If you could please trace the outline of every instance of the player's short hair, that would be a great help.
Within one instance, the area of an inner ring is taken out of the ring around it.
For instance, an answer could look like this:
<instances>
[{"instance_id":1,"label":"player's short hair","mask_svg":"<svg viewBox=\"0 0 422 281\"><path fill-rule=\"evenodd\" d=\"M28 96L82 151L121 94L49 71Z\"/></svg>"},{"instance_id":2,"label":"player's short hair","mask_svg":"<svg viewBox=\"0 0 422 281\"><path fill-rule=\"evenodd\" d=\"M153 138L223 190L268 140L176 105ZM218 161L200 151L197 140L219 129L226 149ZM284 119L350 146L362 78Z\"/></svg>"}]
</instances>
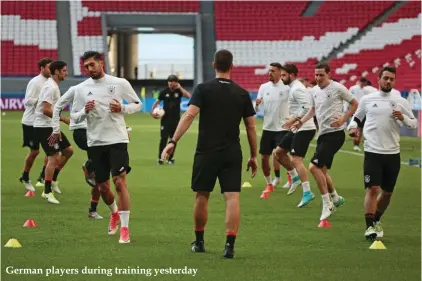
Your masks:
<instances>
[{"instance_id":1,"label":"player's short hair","mask_svg":"<svg viewBox=\"0 0 422 281\"><path fill-rule=\"evenodd\" d=\"M360 82L364 83L368 83L368 81L365 77L361 77L359 81Z\"/></svg>"},{"instance_id":2,"label":"player's short hair","mask_svg":"<svg viewBox=\"0 0 422 281\"><path fill-rule=\"evenodd\" d=\"M330 71L330 67L328 63L324 63L320 62L321 63L317 63L315 67L315 69L324 69L326 73L329 73Z\"/></svg>"},{"instance_id":3,"label":"player's short hair","mask_svg":"<svg viewBox=\"0 0 422 281\"><path fill-rule=\"evenodd\" d=\"M393 66L385 66L380 70L379 74L379 78L381 78L383 74L384 71L387 71L395 74L396 76L396 68Z\"/></svg>"},{"instance_id":4,"label":"player's short hair","mask_svg":"<svg viewBox=\"0 0 422 281\"><path fill-rule=\"evenodd\" d=\"M272 62L274 63L270 63L270 66L278 68L280 71L282 69L282 65L281 64L277 62Z\"/></svg>"},{"instance_id":5,"label":"player's short hair","mask_svg":"<svg viewBox=\"0 0 422 281\"><path fill-rule=\"evenodd\" d=\"M215 67L218 72L222 72L224 73L229 71L233 63L233 56L231 52L227 50L223 49L218 51L217 51L214 56L214 59Z\"/></svg>"},{"instance_id":6,"label":"player's short hair","mask_svg":"<svg viewBox=\"0 0 422 281\"><path fill-rule=\"evenodd\" d=\"M286 71L289 74L294 74L296 77L298 74L298 69L295 64L284 64L282 67L282 69Z\"/></svg>"},{"instance_id":7,"label":"player's short hair","mask_svg":"<svg viewBox=\"0 0 422 281\"><path fill-rule=\"evenodd\" d=\"M81 58L82 62L83 62L90 58L94 58L96 60L102 60L102 57L100 53L96 51L86 51Z\"/></svg>"},{"instance_id":8,"label":"player's short hair","mask_svg":"<svg viewBox=\"0 0 422 281\"><path fill-rule=\"evenodd\" d=\"M62 61L53 61L50 65L50 71L53 76L55 74L55 70L57 70L61 71L67 64L66 62Z\"/></svg>"},{"instance_id":9,"label":"player's short hair","mask_svg":"<svg viewBox=\"0 0 422 281\"><path fill-rule=\"evenodd\" d=\"M38 62L38 66L40 71L41 69L41 67L46 67L46 65L54 61L50 58L48 57L47 57L40 59Z\"/></svg>"},{"instance_id":10,"label":"player's short hair","mask_svg":"<svg viewBox=\"0 0 422 281\"><path fill-rule=\"evenodd\" d=\"M179 82L179 78L175 75L169 75L167 79L168 82Z\"/></svg>"}]
</instances>

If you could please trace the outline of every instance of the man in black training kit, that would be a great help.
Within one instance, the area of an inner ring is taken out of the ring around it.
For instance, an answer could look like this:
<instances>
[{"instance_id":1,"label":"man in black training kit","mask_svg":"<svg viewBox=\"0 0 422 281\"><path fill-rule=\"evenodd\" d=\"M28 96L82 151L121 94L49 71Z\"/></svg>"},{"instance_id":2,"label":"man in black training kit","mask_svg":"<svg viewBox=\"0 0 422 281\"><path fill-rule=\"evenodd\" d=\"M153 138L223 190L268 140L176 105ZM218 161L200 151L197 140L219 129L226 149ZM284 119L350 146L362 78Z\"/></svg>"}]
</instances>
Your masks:
<instances>
[{"instance_id":1,"label":"man in black training kit","mask_svg":"<svg viewBox=\"0 0 422 281\"><path fill-rule=\"evenodd\" d=\"M175 75L170 75L167 80L169 85L159 93L159 97L154 103L152 107L151 115L156 119L160 118L158 114L153 113L154 110L162 100L164 104L163 108L165 113L166 114L162 117L160 126L161 130L161 137L159 147L158 165L163 165L164 163L161 159L161 154L168 141L168 138L172 138L175 132L177 125L180 120L180 104L183 97L187 98L191 98L191 94L180 86L178 77ZM175 149L170 156L168 160L168 164L174 164L174 155Z\"/></svg>"},{"instance_id":2,"label":"man in black training kit","mask_svg":"<svg viewBox=\"0 0 422 281\"><path fill-rule=\"evenodd\" d=\"M252 169L252 177L256 176L257 166L257 143L254 117L255 113L251 99L248 92L230 80L233 60L233 54L226 50L220 50L215 53L213 65L216 72L216 79L197 85L194 91L187 110L180 121L173 137L163 151L161 159L167 159L173 152L176 144L191 125L197 114L201 112L199 120L199 133L193 167L192 182L192 189L195 193L196 199L194 207L194 224L196 239L192 244L192 252L205 252L204 241L204 232L208 217L208 200L218 178L226 203L226 241L224 253L224 258L233 258L235 241L238 231L240 220L240 204L239 199L241 188L242 164L243 159L239 136L240 132L239 127L242 118L245 124L250 148L250 157L247 164L247 170Z\"/></svg>"}]
</instances>

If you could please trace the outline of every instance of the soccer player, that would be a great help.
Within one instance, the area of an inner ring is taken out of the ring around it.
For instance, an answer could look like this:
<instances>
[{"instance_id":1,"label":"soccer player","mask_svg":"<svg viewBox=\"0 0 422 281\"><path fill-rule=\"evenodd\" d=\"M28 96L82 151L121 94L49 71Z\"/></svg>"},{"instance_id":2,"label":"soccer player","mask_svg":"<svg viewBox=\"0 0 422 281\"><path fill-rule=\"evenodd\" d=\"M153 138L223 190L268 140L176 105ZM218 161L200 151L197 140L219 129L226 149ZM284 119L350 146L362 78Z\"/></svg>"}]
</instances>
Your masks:
<instances>
[{"instance_id":1,"label":"soccer player","mask_svg":"<svg viewBox=\"0 0 422 281\"><path fill-rule=\"evenodd\" d=\"M247 164L248 170L252 168L252 177L256 176L257 166L257 149L255 125L255 113L249 93L230 79L233 65L233 54L227 50L220 50L215 53L213 65L216 72L216 79L200 84L195 88L187 110L183 115L173 137L163 151L162 160L170 156L176 144L191 125L196 115L200 112L198 140L194 159L191 189L195 192L194 225L196 239L192 244L191 251L196 252L205 252L204 232L208 217L208 200L218 177L226 203L226 243L223 257L228 258L234 258L234 246L240 223L240 199L242 168L242 152L239 137L240 133L239 126L242 119L245 123L251 154Z\"/></svg>"},{"instance_id":2,"label":"soccer player","mask_svg":"<svg viewBox=\"0 0 422 281\"><path fill-rule=\"evenodd\" d=\"M153 118L157 119L161 118L158 115L153 113L154 110L162 100L164 105L163 107L165 114L161 119L160 125L161 131L161 137L159 147L158 165L162 165L164 164L161 158L161 154L168 141L168 138L172 138L176 129L177 125L180 120L180 104L183 97L187 98L191 98L191 94L186 90L180 86L178 77L175 75L170 75L167 80L168 82L168 86L160 92L157 100L153 103L151 114ZM168 160L168 164L174 164L175 162L174 156L175 150Z\"/></svg>"},{"instance_id":3,"label":"soccer player","mask_svg":"<svg viewBox=\"0 0 422 281\"><path fill-rule=\"evenodd\" d=\"M316 128L312 119L309 119L297 132L289 131L284 136L280 142L276 150L277 159L288 171L292 179L292 184L287 194L293 194L301 181L303 191L303 195L298 207L303 207L313 200L315 196L311 191L307 170L303 163L303 159L306 155L309 145L316 133ZM290 87L288 104L289 106L289 118L282 127L288 130L296 121L301 119L311 108L311 96L305 86L297 79L298 70L295 64L287 64L282 67L281 75L284 83ZM292 160L287 153L291 152Z\"/></svg>"},{"instance_id":4,"label":"soccer player","mask_svg":"<svg viewBox=\"0 0 422 281\"><path fill-rule=\"evenodd\" d=\"M340 207L345 201L343 197L339 196L334 188L334 185L328 171L332 167L334 156L343 145L345 140L344 124L353 114L357 110L358 102L349 92L346 87L341 84L330 79L330 68L328 64L324 63L318 63L315 67L315 77L317 84L314 88L314 92L311 99L313 106L304 117L294 125L295 129L299 129L306 122L315 115L317 119L319 126L317 145L315 153L311 160L309 169L315 180L322 196L323 207L320 221L328 219L334 210L334 207ZM343 115L343 101L347 101L351 105L350 110Z\"/></svg>"},{"instance_id":5,"label":"soccer player","mask_svg":"<svg viewBox=\"0 0 422 281\"><path fill-rule=\"evenodd\" d=\"M130 209L130 197L126 181L126 176L130 171L128 149L129 137L125 123L124 114L132 114L140 111L142 104L129 82L125 79L104 74L104 63L100 54L95 51L86 51L82 57L83 64L90 78L77 86L75 92L75 99L80 103L85 105L83 109L75 114L70 115L76 124L87 121L87 130L88 148L95 173L95 180L99 187L103 201L107 204L111 212L108 234L113 235L117 232L120 219L121 221L120 236L119 243L130 243L129 223ZM118 195L118 205L116 204L113 193L110 188L110 172ZM128 104L123 104L124 99Z\"/></svg>"},{"instance_id":6,"label":"soccer player","mask_svg":"<svg viewBox=\"0 0 422 281\"><path fill-rule=\"evenodd\" d=\"M50 58L44 58L38 61L38 66L40 71L39 75L31 79L28 84L26 90L24 102L25 110L22 118L23 140L23 147L27 146L30 150L25 160L24 169L22 175L19 179L24 185L27 190L31 191L35 191L35 190L29 178L29 174L35 160L39 153L39 141L35 134L34 125L35 110L40 93L40 91L44 84L51 75L49 67L52 61ZM43 168L38 179L37 187L39 184L43 185L45 168L47 160L47 156L46 155Z\"/></svg>"},{"instance_id":7,"label":"soccer player","mask_svg":"<svg viewBox=\"0 0 422 281\"><path fill-rule=\"evenodd\" d=\"M365 77L361 77L358 83L357 84L350 87L349 91L355 98L358 102L360 101L362 97L366 94L369 89L370 92L371 88L367 88L366 92L365 90L365 86L366 88L370 83ZM357 151L361 151L360 147L359 146L361 141L360 134L358 135L354 139L354 145L353 150ZM349 104L346 102L344 102L345 112L349 110Z\"/></svg>"},{"instance_id":8,"label":"soccer player","mask_svg":"<svg viewBox=\"0 0 422 281\"><path fill-rule=\"evenodd\" d=\"M88 217L94 219L102 219L104 218L97 213L97 207L100 197L100 192L98 187L95 182L95 177L92 162L90 159L87 142L87 134L86 129L87 125L86 120L76 125L72 119L70 121L69 131L73 131L73 139L79 148L87 152L88 159L82 167L85 177L86 182L92 187L91 192L91 205L88 211ZM69 104L72 104L71 112L76 113L83 109L85 105L78 100L74 99L75 91L78 85L69 88L67 92L59 99L54 108L52 121L53 127L53 132L50 139L50 144L53 144L61 138L60 128L60 124L59 120L61 111Z\"/></svg>"},{"instance_id":9,"label":"soccer player","mask_svg":"<svg viewBox=\"0 0 422 281\"><path fill-rule=\"evenodd\" d=\"M381 69L378 80L380 90L376 92L363 97L355 114L353 120L348 127L350 136L359 135L358 127L362 127L361 121L366 117L365 125L363 128L363 133L365 138L364 145L364 184L366 189L366 193L364 201L364 207L366 226L365 236L367 240L372 241L377 238L383 237L383 229L380 222L382 216L389 205L396 183L400 169L400 127L405 126L410 129L417 129L417 121L414 116L407 100L391 92L396 80L396 68L390 66L386 66Z\"/></svg>"},{"instance_id":10,"label":"soccer player","mask_svg":"<svg viewBox=\"0 0 422 281\"><path fill-rule=\"evenodd\" d=\"M59 204L52 191L61 194L60 190L57 183L57 178L61 170L73 154L73 150L66 136L63 133L60 140L51 146L48 139L53 131L52 116L54 107L60 96L59 83L64 80L67 75L67 67L65 62L61 61L55 61L50 64L50 69L52 77L49 78L42 88L35 111L35 119L34 124L35 132L42 147L48 158L48 162L45 171L44 192L43 190L42 196L48 203ZM67 124L70 122L68 117L60 117L60 121L61 121Z\"/></svg>"},{"instance_id":11,"label":"soccer player","mask_svg":"<svg viewBox=\"0 0 422 281\"><path fill-rule=\"evenodd\" d=\"M289 130L281 128L288 117L288 109L289 87L285 85L281 79L281 63L271 63L268 74L269 81L261 85L259 89L256 101L256 106L258 107L262 105L264 107L263 111L264 119L263 130L261 138L259 152L261 155L262 165L262 169L266 182L266 187L259 198L265 199L269 198L269 194L274 191L274 187L280 182L280 166L276 159L273 156L273 164L275 177L273 181L271 181L271 173L270 158L278 143Z\"/></svg>"}]
</instances>

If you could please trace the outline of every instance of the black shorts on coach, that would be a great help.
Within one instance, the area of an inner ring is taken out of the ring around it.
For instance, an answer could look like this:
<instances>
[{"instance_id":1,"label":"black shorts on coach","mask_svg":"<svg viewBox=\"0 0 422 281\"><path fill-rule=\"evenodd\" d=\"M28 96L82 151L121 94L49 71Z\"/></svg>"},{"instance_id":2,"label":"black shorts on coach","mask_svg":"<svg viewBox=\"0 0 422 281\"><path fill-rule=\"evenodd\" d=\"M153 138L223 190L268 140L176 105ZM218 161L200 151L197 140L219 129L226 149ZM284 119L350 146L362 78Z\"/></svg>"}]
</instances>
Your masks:
<instances>
[{"instance_id":1,"label":"black shorts on coach","mask_svg":"<svg viewBox=\"0 0 422 281\"><path fill-rule=\"evenodd\" d=\"M54 146L50 146L48 138L50 137L53 132L53 128L51 127L35 127L35 133L42 148L47 156L50 156L63 150L71 146L71 145L67 138L63 132L61 132L61 136L62 140L58 141Z\"/></svg>"},{"instance_id":2,"label":"black shorts on coach","mask_svg":"<svg viewBox=\"0 0 422 281\"><path fill-rule=\"evenodd\" d=\"M326 167L327 169L331 168L335 154L338 152L343 145L345 141L345 132L342 130L337 131L321 135L318 137L316 150L311 162L315 165L320 168Z\"/></svg>"},{"instance_id":3,"label":"black shorts on coach","mask_svg":"<svg viewBox=\"0 0 422 281\"><path fill-rule=\"evenodd\" d=\"M35 129L33 126L29 126L24 124L22 124L23 134L23 143L22 147L28 147L33 150L39 150L39 146L40 147L38 138L36 136Z\"/></svg>"},{"instance_id":4,"label":"black shorts on coach","mask_svg":"<svg viewBox=\"0 0 422 281\"><path fill-rule=\"evenodd\" d=\"M202 154L197 152L194 157L191 189L196 192L212 192L216 183L217 177L219 181L221 189L221 193L228 192L241 192L242 162L242 152L240 146L236 145L232 145L232 146L222 150L214 152L210 152Z\"/></svg>"},{"instance_id":5,"label":"black shorts on coach","mask_svg":"<svg viewBox=\"0 0 422 281\"><path fill-rule=\"evenodd\" d=\"M287 131L271 131L263 130L262 136L261 136L259 153L262 155L272 155L273 150L275 149L280 142L283 137L289 132Z\"/></svg>"},{"instance_id":6,"label":"black shorts on coach","mask_svg":"<svg viewBox=\"0 0 422 281\"><path fill-rule=\"evenodd\" d=\"M296 156L304 158L306 156L309 146L310 143L314 137L316 132L316 130L303 130L305 131L300 131L294 134L294 133L290 131L286 134L284 136L280 142L278 146L290 152L290 154Z\"/></svg>"},{"instance_id":7,"label":"black shorts on coach","mask_svg":"<svg viewBox=\"0 0 422 281\"><path fill-rule=\"evenodd\" d=\"M368 152L365 152L364 163L364 179L365 189L374 186L380 186L383 191L389 192L393 192L400 171L401 165L401 160L400 153L396 154L380 154Z\"/></svg>"},{"instance_id":8,"label":"black shorts on coach","mask_svg":"<svg viewBox=\"0 0 422 281\"><path fill-rule=\"evenodd\" d=\"M116 144L107 145L101 146L93 146L89 147L89 152L91 159L95 172L95 178L97 183L101 183L105 182L110 179L110 172L112 177L120 175L123 172L129 173L131 169L129 165L129 155L127 149L127 143L118 143Z\"/></svg>"}]
</instances>

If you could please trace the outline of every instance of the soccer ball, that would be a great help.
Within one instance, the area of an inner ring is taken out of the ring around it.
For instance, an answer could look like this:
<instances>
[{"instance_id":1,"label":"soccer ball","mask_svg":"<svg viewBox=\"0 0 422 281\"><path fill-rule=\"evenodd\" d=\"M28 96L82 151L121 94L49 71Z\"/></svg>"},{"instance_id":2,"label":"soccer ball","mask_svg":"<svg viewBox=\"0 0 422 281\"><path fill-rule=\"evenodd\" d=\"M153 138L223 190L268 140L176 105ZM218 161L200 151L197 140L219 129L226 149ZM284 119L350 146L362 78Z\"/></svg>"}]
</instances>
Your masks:
<instances>
[{"instance_id":1,"label":"soccer ball","mask_svg":"<svg viewBox=\"0 0 422 281\"><path fill-rule=\"evenodd\" d=\"M165 112L163 108L159 107L157 107L153 110L153 114L157 114L160 118L164 116Z\"/></svg>"}]
</instances>

